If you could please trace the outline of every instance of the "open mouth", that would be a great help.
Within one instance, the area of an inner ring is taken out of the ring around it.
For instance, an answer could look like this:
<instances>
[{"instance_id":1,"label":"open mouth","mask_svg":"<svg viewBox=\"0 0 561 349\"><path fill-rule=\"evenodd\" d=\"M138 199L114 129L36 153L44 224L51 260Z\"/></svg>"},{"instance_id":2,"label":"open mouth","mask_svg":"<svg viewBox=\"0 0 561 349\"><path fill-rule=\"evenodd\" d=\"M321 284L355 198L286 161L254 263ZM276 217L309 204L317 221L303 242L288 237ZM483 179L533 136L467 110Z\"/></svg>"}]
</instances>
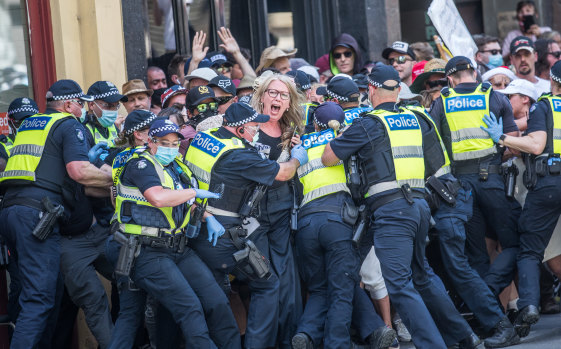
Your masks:
<instances>
[{"instance_id":1,"label":"open mouth","mask_svg":"<svg viewBox=\"0 0 561 349\"><path fill-rule=\"evenodd\" d=\"M279 105L272 105L271 107L271 111L275 113L278 113L280 110L281 109Z\"/></svg>"}]
</instances>

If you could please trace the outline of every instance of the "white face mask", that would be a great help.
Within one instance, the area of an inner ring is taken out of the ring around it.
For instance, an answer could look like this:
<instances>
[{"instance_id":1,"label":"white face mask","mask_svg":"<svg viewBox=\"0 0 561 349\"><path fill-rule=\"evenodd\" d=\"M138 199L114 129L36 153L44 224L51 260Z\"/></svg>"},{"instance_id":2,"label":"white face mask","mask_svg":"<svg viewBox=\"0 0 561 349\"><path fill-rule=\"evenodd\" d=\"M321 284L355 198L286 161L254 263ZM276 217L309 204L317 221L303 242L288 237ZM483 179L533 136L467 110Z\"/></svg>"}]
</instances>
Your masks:
<instances>
[{"instance_id":1,"label":"white face mask","mask_svg":"<svg viewBox=\"0 0 561 349\"><path fill-rule=\"evenodd\" d=\"M257 130L257 131L254 135L252 141L250 143L254 148L257 143L259 139L259 130Z\"/></svg>"}]
</instances>

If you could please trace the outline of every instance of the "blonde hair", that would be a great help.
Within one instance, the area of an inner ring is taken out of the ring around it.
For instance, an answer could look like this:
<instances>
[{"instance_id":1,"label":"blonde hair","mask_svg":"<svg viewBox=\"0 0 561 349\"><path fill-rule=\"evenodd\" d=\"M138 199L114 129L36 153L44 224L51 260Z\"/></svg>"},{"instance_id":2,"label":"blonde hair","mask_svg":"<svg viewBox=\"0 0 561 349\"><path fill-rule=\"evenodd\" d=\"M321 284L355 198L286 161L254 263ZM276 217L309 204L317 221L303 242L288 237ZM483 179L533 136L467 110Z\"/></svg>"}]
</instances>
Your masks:
<instances>
[{"instance_id":1,"label":"blonde hair","mask_svg":"<svg viewBox=\"0 0 561 349\"><path fill-rule=\"evenodd\" d=\"M255 110L260 113L263 113L264 106L261 100L272 81L278 80L287 86L290 95L289 102L289 107L283 114L279 121L281 129L281 143L283 148L288 148L295 130L300 134L302 134L304 130L303 124L304 120L303 109L301 105L304 101L303 96L298 91L294 83L290 77L278 74L274 74L259 84L252 98L252 105Z\"/></svg>"}]
</instances>

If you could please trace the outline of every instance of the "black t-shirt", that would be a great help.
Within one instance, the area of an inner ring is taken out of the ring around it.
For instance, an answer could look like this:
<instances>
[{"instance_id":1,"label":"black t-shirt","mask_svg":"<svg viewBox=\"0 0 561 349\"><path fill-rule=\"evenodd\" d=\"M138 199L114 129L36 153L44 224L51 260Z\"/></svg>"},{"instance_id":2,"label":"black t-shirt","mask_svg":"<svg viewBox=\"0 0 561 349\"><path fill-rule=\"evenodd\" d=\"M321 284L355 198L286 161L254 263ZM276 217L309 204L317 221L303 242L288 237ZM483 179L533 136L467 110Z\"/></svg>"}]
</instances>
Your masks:
<instances>
[{"instance_id":1,"label":"black t-shirt","mask_svg":"<svg viewBox=\"0 0 561 349\"><path fill-rule=\"evenodd\" d=\"M503 123L503 132L506 133L514 132L518 131L518 128L514 121L514 117L511 105L508 99L505 95L496 92L492 90L490 93L489 102L489 109L497 118L502 117ZM451 133L444 111L444 107L442 97L438 97L432 104L429 112L438 128L440 134L450 156L452 159L451 137ZM464 83L457 85L454 89L455 92L461 94L468 94L474 92L480 84L475 82L473 83ZM496 164L500 164L502 155L499 151L493 158L491 163Z\"/></svg>"},{"instance_id":2,"label":"black t-shirt","mask_svg":"<svg viewBox=\"0 0 561 349\"><path fill-rule=\"evenodd\" d=\"M265 155L268 159L272 160L277 161L281 155L282 151L281 142L281 137L272 137L268 135L263 131L259 130L259 138L256 143L255 148L261 153ZM274 181L271 187L275 188L279 187L283 185L287 185L287 182Z\"/></svg>"},{"instance_id":3,"label":"black t-shirt","mask_svg":"<svg viewBox=\"0 0 561 349\"><path fill-rule=\"evenodd\" d=\"M74 186L73 190L77 190L78 184L68 176L66 169L67 164L74 161L89 161L87 154L88 148L85 136L87 130L74 118L70 118L59 122L52 131L46 141L41 160L36 170L37 176L50 172L54 178L64 178L64 186ZM5 199L16 197L31 198L40 201L43 197L47 196L56 204L63 204L62 194L31 184L29 185L9 186L5 195ZM51 114L60 112L48 108L44 114Z\"/></svg>"}]
</instances>

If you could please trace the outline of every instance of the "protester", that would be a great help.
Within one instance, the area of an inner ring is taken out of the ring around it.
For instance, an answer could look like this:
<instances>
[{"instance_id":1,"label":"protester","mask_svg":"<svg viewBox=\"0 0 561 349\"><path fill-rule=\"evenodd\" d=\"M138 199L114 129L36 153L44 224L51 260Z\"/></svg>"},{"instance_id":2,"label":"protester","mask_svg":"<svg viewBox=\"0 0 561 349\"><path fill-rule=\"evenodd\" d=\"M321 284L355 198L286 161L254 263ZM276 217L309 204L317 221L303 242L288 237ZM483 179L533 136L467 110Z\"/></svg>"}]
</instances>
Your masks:
<instances>
[{"instance_id":1,"label":"protester","mask_svg":"<svg viewBox=\"0 0 561 349\"><path fill-rule=\"evenodd\" d=\"M416 62L416 56L413 50L407 42L395 41L392 46L384 49L382 53L382 57L388 61L388 64L392 66L398 71L401 82L402 82L409 86L412 84L413 80L412 75L412 71L413 67Z\"/></svg>"},{"instance_id":2,"label":"protester","mask_svg":"<svg viewBox=\"0 0 561 349\"><path fill-rule=\"evenodd\" d=\"M539 15L534 1L523 0L517 3L516 14L516 18L518 22L519 29L516 29L509 32L504 39L502 47L502 52L503 58L508 59L512 52L511 42L518 36L525 36L534 41L543 33L551 31L551 28L547 27L540 27L536 21L538 19Z\"/></svg>"},{"instance_id":3,"label":"protester","mask_svg":"<svg viewBox=\"0 0 561 349\"><path fill-rule=\"evenodd\" d=\"M478 70L481 75L492 69L497 68L503 65L503 59L501 54L501 50L498 38L489 36L484 34L479 35L474 35L473 38L476 44L478 49L475 55L475 60L478 65Z\"/></svg>"},{"instance_id":4,"label":"protester","mask_svg":"<svg viewBox=\"0 0 561 349\"><path fill-rule=\"evenodd\" d=\"M525 79L534 84L534 85L537 90L539 95L550 91L550 86L549 81L537 77L535 73L535 64L537 60L537 54L535 51L534 43L529 37L519 36L514 38L510 45L510 50L511 54L510 59L515 68L517 78Z\"/></svg>"},{"instance_id":5,"label":"protester","mask_svg":"<svg viewBox=\"0 0 561 349\"><path fill-rule=\"evenodd\" d=\"M329 56L329 62L331 73L335 75L343 73L351 76L359 72L362 65L361 54L356 39L349 34L344 33L333 40Z\"/></svg>"},{"instance_id":6,"label":"protester","mask_svg":"<svg viewBox=\"0 0 561 349\"><path fill-rule=\"evenodd\" d=\"M502 90L506 88L512 81L518 79L516 75L509 69L502 67L498 67L500 68L495 68L488 71L482 76L482 80L490 82L494 90Z\"/></svg>"},{"instance_id":7,"label":"protester","mask_svg":"<svg viewBox=\"0 0 561 349\"><path fill-rule=\"evenodd\" d=\"M535 64L535 72L536 76L542 79L546 80L550 80L550 69L557 61L561 59L561 47L558 43L553 40L549 39L539 39L534 43L537 55L537 60Z\"/></svg>"}]
</instances>

